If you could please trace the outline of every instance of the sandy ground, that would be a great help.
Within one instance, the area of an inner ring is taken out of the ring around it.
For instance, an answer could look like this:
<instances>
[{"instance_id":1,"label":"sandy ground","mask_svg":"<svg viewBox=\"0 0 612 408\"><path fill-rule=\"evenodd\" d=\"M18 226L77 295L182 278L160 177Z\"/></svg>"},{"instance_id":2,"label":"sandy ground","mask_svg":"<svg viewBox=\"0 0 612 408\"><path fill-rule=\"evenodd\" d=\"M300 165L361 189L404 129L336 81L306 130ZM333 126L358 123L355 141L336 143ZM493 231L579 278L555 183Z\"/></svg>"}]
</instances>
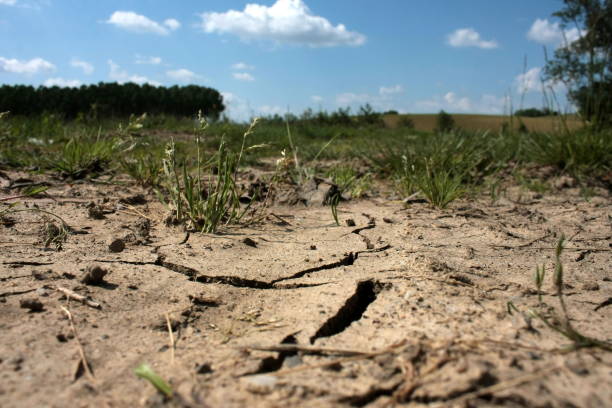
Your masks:
<instances>
[{"instance_id":1,"label":"sandy ground","mask_svg":"<svg viewBox=\"0 0 612 408\"><path fill-rule=\"evenodd\" d=\"M608 342L612 340L612 203L606 191L586 202L575 188L561 188L543 196L510 188L500 201L457 201L445 211L433 209L420 199L405 203L376 198L340 203L341 226L334 225L329 207L274 206L263 223L248 227L229 227L219 234L187 234L179 227L165 225L166 209L139 187L82 183L51 186L47 195L22 201L63 217L72 229L60 251L44 244L44 216L33 211L8 214L0 226L0 407L129 407L134 406L253 407L404 406L605 407L612 399L612 355L598 347L566 352L570 341L528 314L529 308L549 316L563 316L553 282L554 248L562 233L568 238L562 258L565 269L564 294L572 324L580 333ZM171 384L176 396L165 402L150 384L134 375L134 368L145 362ZM536 265L546 266L541 306L533 279ZM109 273L97 284L83 277L97 265ZM15 193L5 188L26 174L6 173L1 197ZM64 289L89 299L89 305L65 298ZM508 314L508 301L519 310ZM88 374L81 352L92 372Z\"/></svg>"}]
</instances>

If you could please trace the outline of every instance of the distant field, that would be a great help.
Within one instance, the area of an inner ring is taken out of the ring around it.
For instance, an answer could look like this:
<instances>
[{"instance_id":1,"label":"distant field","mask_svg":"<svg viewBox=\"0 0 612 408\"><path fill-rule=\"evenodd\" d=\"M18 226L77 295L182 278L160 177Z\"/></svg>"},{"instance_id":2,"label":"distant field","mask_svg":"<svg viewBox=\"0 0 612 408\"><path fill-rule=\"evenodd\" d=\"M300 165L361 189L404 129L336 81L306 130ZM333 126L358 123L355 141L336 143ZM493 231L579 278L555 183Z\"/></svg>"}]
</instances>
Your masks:
<instances>
[{"instance_id":1,"label":"distant field","mask_svg":"<svg viewBox=\"0 0 612 408\"><path fill-rule=\"evenodd\" d=\"M511 118L504 115L486 115L464 114L452 114L457 126L465 130L480 130L499 131L505 122L510 122ZM414 122L415 130L422 131L433 131L436 126L436 122L437 114L408 114L404 115L385 115L384 120L386 125L391 128L397 128L401 118L409 118ZM559 130L563 128L562 118L553 116L536 118L522 117L520 119L525 125L529 131L545 132ZM575 130L583 127L583 122L574 115L565 117L567 127L571 130ZM513 126L518 129L519 123L519 118L513 117Z\"/></svg>"}]
</instances>

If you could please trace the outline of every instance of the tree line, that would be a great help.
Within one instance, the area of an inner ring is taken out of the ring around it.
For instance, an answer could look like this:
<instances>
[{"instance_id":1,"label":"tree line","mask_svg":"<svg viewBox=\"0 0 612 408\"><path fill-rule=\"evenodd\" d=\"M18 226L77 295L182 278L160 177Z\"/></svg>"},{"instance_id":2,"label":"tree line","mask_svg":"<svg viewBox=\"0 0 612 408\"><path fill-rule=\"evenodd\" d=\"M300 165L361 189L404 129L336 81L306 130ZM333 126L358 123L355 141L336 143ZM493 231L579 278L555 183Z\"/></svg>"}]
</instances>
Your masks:
<instances>
[{"instance_id":1,"label":"tree line","mask_svg":"<svg viewBox=\"0 0 612 408\"><path fill-rule=\"evenodd\" d=\"M36 115L44 113L57 113L68 119L76 117L80 114L96 118L105 117L122 117L146 112L150 114L168 114L182 116L189 116L201 110L204 115L211 118L218 118L225 108L221 94L215 89L194 85L165 87L146 84L140 85L132 83L102 83L86 85L76 88L15 85L4 85L0 87L0 112L9 111L14 115Z\"/></svg>"}]
</instances>

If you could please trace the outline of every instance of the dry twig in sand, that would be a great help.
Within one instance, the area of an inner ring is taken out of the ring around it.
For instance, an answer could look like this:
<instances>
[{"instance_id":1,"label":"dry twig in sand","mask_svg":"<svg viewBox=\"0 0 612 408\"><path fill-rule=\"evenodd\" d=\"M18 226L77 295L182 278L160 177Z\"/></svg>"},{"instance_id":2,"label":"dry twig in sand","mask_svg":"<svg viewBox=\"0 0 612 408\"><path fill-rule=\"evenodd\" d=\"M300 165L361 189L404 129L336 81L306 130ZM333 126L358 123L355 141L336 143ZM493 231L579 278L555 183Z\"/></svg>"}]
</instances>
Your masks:
<instances>
[{"instance_id":1,"label":"dry twig in sand","mask_svg":"<svg viewBox=\"0 0 612 408\"><path fill-rule=\"evenodd\" d=\"M100 309L101 309L101 305L98 303L91 300L84 296L78 294L69 289L63 287L57 286L56 290L62 293L69 299L71 299L76 300L93 308Z\"/></svg>"},{"instance_id":2,"label":"dry twig in sand","mask_svg":"<svg viewBox=\"0 0 612 408\"><path fill-rule=\"evenodd\" d=\"M71 329L78 346L78 350L81 358L79 365L75 374L75 380L81 376L83 371L88 375L89 379L93 382L95 382L95 380L91 367L88 362L81 342L76 329L71 312L67 308L60 306L61 308L67 316L70 323Z\"/></svg>"}]
</instances>

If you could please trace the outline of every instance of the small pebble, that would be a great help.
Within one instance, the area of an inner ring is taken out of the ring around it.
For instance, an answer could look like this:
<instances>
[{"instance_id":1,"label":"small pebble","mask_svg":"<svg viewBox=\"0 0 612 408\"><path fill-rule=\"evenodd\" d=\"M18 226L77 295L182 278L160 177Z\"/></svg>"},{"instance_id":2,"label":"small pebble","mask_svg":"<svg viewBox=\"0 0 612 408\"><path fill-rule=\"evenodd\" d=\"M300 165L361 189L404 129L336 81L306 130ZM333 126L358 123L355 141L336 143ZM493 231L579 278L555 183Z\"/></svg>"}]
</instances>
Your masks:
<instances>
[{"instance_id":1,"label":"small pebble","mask_svg":"<svg viewBox=\"0 0 612 408\"><path fill-rule=\"evenodd\" d=\"M346 225L350 227L352 227L356 226L356 224L354 220L349 218L349 219L346 220Z\"/></svg>"},{"instance_id":2,"label":"small pebble","mask_svg":"<svg viewBox=\"0 0 612 408\"><path fill-rule=\"evenodd\" d=\"M277 377L269 375L255 375L253 376L245 377L244 380L245 381L247 390L253 393L258 394L268 394L272 392L278 381Z\"/></svg>"}]
</instances>

